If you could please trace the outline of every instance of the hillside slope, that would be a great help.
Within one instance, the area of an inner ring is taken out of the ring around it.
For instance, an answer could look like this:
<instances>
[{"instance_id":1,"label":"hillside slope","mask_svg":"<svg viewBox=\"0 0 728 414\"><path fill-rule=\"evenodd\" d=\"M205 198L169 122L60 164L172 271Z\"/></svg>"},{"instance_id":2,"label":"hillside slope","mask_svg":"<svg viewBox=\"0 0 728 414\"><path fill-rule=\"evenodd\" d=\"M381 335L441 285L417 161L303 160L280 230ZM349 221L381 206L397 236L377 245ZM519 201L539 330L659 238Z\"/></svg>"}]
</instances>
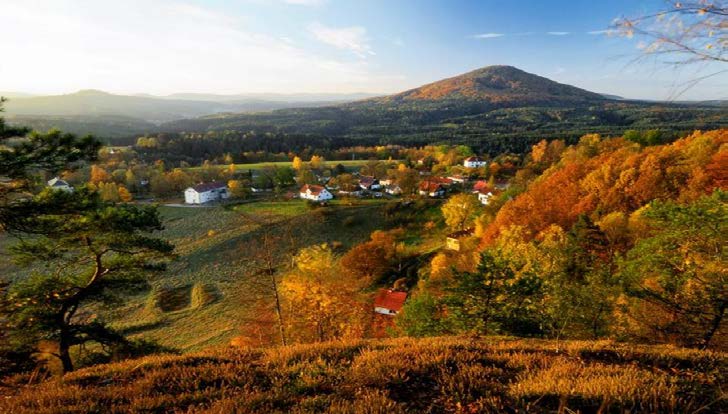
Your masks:
<instances>
[{"instance_id":1,"label":"hillside slope","mask_svg":"<svg viewBox=\"0 0 728 414\"><path fill-rule=\"evenodd\" d=\"M390 102L420 100L451 100L458 99L484 101L493 104L525 105L538 104L556 105L582 103L591 103L605 101L606 97L573 86L562 84L540 76L528 73L512 66L500 66L485 67L457 76L432 83L385 98L379 99L380 102Z\"/></svg>"},{"instance_id":2,"label":"hillside slope","mask_svg":"<svg viewBox=\"0 0 728 414\"><path fill-rule=\"evenodd\" d=\"M166 123L160 127L164 132L239 131L260 131L319 135L338 138L347 146L355 142L365 145L393 144L420 145L435 143L463 143L490 153L522 152L543 138L560 138L575 139L587 133L617 135L628 129L668 129L682 131L697 129L714 129L728 126L728 107L692 104L676 104L615 100L572 86L563 84L508 66L490 66L394 95L317 108L300 108L284 109L262 114L223 114Z\"/></svg>"},{"instance_id":3,"label":"hillside slope","mask_svg":"<svg viewBox=\"0 0 728 414\"><path fill-rule=\"evenodd\" d=\"M231 348L188 356L157 356L89 368L65 375L63 383L53 380L15 392L0 388L8 395L0 400L0 412L11 413L100 412L111 413L162 412L213 413L366 413L447 412L470 413L495 412L716 412L728 410L725 388L728 384L728 355L667 347L629 346L608 342L577 342L443 337L439 338L326 343L267 349Z\"/></svg>"}]
</instances>

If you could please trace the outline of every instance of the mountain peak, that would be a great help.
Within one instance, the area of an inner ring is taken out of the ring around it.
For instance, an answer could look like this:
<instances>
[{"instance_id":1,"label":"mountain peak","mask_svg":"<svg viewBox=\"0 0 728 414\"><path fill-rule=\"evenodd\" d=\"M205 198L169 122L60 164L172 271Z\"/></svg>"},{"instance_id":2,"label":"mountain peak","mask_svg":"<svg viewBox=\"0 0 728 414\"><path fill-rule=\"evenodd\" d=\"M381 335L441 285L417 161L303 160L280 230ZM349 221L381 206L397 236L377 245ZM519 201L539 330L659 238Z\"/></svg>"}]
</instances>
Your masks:
<instances>
[{"instance_id":1,"label":"mountain peak","mask_svg":"<svg viewBox=\"0 0 728 414\"><path fill-rule=\"evenodd\" d=\"M606 99L600 95L573 86L562 84L543 77L526 72L513 66L501 65L495 65L481 68L453 77L432 83L390 97L395 100L456 100L483 101L495 104L506 104L510 103L527 104L547 104L552 103L600 101Z\"/></svg>"}]
</instances>

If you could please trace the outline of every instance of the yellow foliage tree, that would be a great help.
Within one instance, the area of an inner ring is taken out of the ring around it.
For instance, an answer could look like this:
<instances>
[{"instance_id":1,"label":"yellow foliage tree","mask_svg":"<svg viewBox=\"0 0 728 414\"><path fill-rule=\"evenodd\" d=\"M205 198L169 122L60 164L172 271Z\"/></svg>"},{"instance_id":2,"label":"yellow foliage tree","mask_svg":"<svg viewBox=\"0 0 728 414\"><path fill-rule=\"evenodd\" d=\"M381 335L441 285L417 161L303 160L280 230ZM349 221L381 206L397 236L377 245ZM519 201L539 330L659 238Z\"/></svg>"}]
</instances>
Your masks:
<instances>
[{"instance_id":1,"label":"yellow foliage tree","mask_svg":"<svg viewBox=\"0 0 728 414\"><path fill-rule=\"evenodd\" d=\"M464 229L471 224L474 217L479 208L479 201L474 195L462 193L455 195L448 200L441 208L446 224L453 230L460 230Z\"/></svg>"},{"instance_id":2,"label":"yellow foliage tree","mask_svg":"<svg viewBox=\"0 0 728 414\"><path fill-rule=\"evenodd\" d=\"M123 202L128 202L132 201L133 197L129 190L125 187L121 185L118 186L118 191L119 199Z\"/></svg>"},{"instance_id":3,"label":"yellow foliage tree","mask_svg":"<svg viewBox=\"0 0 728 414\"><path fill-rule=\"evenodd\" d=\"M281 284L283 297L288 309L288 323L292 325L287 331L298 337L292 339L305 342L310 341L321 341L362 336L366 325L366 318L368 314L359 298L359 290L364 286L359 286L356 280L348 280L341 277L342 272L337 259L328 245L317 245L302 249L295 257L295 268L285 275Z\"/></svg>"},{"instance_id":4,"label":"yellow foliage tree","mask_svg":"<svg viewBox=\"0 0 728 414\"><path fill-rule=\"evenodd\" d=\"M296 170L300 170L303 166L303 162L301 158L297 156L296 155L293 159L292 164L292 168L294 168Z\"/></svg>"},{"instance_id":5,"label":"yellow foliage tree","mask_svg":"<svg viewBox=\"0 0 728 414\"><path fill-rule=\"evenodd\" d=\"M98 184L102 182L110 181L110 177L105 169L101 167L96 165L92 165L90 175L90 182L94 184Z\"/></svg>"},{"instance_id":6,"label":"yellow foliage tree","mask_svg":"<svg viewBox=\"0 0 728 414\"><path fill-rule=\"evenodd\" d=\"M325 160L322 156L314 155L313 154L310 161L310 165L312 169L320 169L324 167L325 165Z\"/></svg>"}]
</instances>

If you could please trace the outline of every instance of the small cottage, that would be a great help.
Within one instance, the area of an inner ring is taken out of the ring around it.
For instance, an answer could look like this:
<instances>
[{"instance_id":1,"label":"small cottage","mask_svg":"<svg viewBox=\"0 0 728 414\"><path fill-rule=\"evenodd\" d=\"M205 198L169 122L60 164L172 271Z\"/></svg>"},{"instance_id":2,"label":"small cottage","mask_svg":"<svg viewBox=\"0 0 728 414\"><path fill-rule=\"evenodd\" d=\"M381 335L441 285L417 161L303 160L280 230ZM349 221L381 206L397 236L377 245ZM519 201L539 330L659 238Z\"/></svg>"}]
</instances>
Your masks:
<instances>
[{"instance_id":1,"label":"small cottage","mask_svg":"<svg viewBox=\"0 0 728 414\"><path fill-rule=\"evenodd\" d=\"M396 315L403 307L407 297L407 293L405 292L396 291L389 289L379 289L375 297L374 304L374 311L379 314L388 315Z\"/></svg>"},{"instance_id":2,"label":"small cottage","mask_svg":"<svg viewBox=\"0 0 728 414\"><path fill-rule=\"evenodd\" d=\"M446 242L446 248L450 250L456 251L460 251L462 244L462 240L471 237L474 233L474 227L466 229L451 233L447 235Z\"/></svg>"},{"instance_id":3,"label":"small cottage","mask_svg":"<svg viewBox=\"0 0 728 414\"><path fill-rule=\"evenodd\" d=\"M487 163L483 158L476 156L472 156L465 159L463 165L467 168L478 168L483 167L487 165Z\"/></svg>"},{"instance_id":4,"label":"small cottage","mask_svg":"<svg viewBox=\"0 0 728 414\"><path fill-rule=\"evenodd\" d=\"M359 186L364 190L377 190L381 189L381 185L379 180L372 176L362 176L359 181Z\"/></svg>"},{"instance_id":5,"label":"small cottage","mask_svg":"<svg viewBox=\"0 0 728 414\"><path fill-rule=\"evenodd\" d=\"M67 192L72 192L74 191L73 187L69 185L66 181L59 178L60 177L56 177L46 182L48 186L49 187L54 190L66 191Z\"/></svg>"},{"instance_id":6,"label":"small cottage","mask_svg":"<svg viewBox=\"0 0 728 414\"><path fill-rule=\"evenodd\" d=\"M204 183L185 189L185 204L202 204L229 198L230 195L228 189L227 184L223 182L212 182L208 183Z\"/></svg>"},{"instance_id":7,"label":"small cottage","mask_svg":"<svg viewBox=\"0 0 728 414\"><path fill-rule=\"evenodd\" d=\"M440 184L436 182L426 181L422 181L419 186L419 194L425 196L433 198L440 198L445 196L446 191L444 187Z\"/></svg>"},{"instance_id":8,"label":"small cottage","mask_svg":"<svg viewBox=\"0 0 728 414\"><path fill-rule=\"evenodd\" d=\"M333 195L323 186L306 184L300 190L299 194L300 198L313 201L325 201L333 199Z\"/></svg>"}]
</instances>

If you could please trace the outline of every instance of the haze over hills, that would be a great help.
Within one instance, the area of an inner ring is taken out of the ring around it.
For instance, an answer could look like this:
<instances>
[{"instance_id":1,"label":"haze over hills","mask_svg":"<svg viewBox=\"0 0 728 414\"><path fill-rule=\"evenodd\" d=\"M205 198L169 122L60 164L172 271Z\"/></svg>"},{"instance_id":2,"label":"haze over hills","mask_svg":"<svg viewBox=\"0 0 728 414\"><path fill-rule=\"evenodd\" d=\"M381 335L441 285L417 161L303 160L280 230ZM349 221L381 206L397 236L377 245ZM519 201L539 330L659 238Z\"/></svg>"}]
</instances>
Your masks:
<instances>
[{"instance_id":1,"label":"haze over hills","mask_svg":"<svg viewBox=\"0 0 728 414\"><path fill-rule=\"evenodd\" d=\"M460 142L476 145L498 142L498 150L518 150L532 139L547 137L575 138L589 132L616 134L627 129L669 128L682 131L728 126L728 107L718 102L701 103L691 102L669 103L619 99L612 95L599 94L561 83L509 66L489 66L393 95L374 97L364 94L247 94L225 95L186 93L163 96L142 95L124 96L93 90L80 91L74 94L13 99L6 104L8 120L40 129L57 126L74 133L93 133L104 138L129 138L135 135L158 132L262 131L289 134L315 135L339 139L340 146L349 143L384 144L388 143L425 144L435 142Z\"/></svg>"},{"instance_id":2,"label":"haze over hills","mask_svg":"<svg viewBox=\"0 0 728 414\"><path fill-rule=\"evenodd\" d=\"M364 94L337 95L333 94L310 94L293 95L259 94L224 95L202 94L175 94L167 96L139 95L117 95L97 90L83 90L71 94L47 96L33 96L16 94L7 94L12 98L6 105L6 110L9 115L38 116L119 116L136 118L150 122L161 122L225 112L249 112L266 111L294 106L317 106L343 102L371 96Z\"/></svg>"}]
</instances>

